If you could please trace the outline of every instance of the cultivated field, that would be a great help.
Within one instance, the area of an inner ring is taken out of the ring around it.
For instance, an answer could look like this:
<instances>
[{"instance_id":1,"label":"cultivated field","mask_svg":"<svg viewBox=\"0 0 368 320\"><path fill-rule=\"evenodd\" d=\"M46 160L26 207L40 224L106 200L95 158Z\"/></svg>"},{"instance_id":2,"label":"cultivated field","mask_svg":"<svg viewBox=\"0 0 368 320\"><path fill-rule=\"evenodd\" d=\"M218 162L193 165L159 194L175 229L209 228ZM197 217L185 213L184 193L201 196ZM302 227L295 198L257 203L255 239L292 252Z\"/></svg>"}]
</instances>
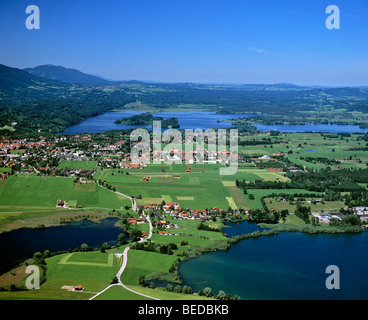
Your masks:
<instances>
[{"instance_id":1,"label":"cultivated field","mask_svg":"<svg viewBox=\"0 0 368 320\"><path fill-rule=\"evenodd\" d=\"M141 196L142 200L138 200L138 204L161 203L162 201L169 202L179 202L182 208L201 209L216 207L227 209L230 201L233 206L244 208L246 204L242 193L235 190L235 176L228 181L229 177L221 177L219 173L220 165L200 164L189 166L192 170L191 172L185 172L189 165L173 164L169 165L163 164L161 165L150 165L142 170L127 170L121 169L119 174L117 169L98 171L95 175L95 179L100 180L105 180L119 191L130 196ZM144 176L152 177L150 181L141 181ZM245 175L238 172L239 178Z\"/></svg>"}]
</instances>

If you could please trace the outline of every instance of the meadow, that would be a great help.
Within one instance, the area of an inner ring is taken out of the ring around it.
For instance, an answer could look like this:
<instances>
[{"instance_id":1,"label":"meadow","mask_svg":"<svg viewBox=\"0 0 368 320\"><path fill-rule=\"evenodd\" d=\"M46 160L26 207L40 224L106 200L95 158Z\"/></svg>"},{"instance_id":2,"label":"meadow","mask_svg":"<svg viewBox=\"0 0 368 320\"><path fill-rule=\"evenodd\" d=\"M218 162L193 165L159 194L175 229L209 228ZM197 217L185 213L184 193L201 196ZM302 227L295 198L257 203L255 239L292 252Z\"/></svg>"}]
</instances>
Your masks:
<instances>
[{"instance_id":1,"label":"meadow","mask_svg":"<svg viewBox=\"0 0 368 320\"><path fill-rule=\"evenodd\" d=\"M239 155L249 155L258 154L261 156L266 155L271 156L283 152L287 155L288 159L296 164L318 170L325 167L325 164L317 161L309 162L299 159L309 157L316 158L318 157L341 161L341 164L331 165L332 170L342 167L364 168L368 162L368 155L366 150L355 150L356 148L361 149L366 147L366 141L360 139L361 135L353 134L349 137L345 137L337 134L326 134L306 132L298 133L284 133L277 137L273 137L275 143L268 145L243 146L239 148ZM240 137L240 140L261 140L264 138L270 138L270 134L265 133L251 137ZM281 140L281 144L276 142Z\"/></svg>"},{"instance_id":2,"label":"meadow","mask_svg":"<svg viewBox=\"0 0 368 320\"><path fill-rule=\"evenodd\" d=\"M115 209L120 209L126 205L131 206L131 201L113 192L97 186L95 183L88 184L74 183L74 179L70 177L40 177L34 174L18 174L10 176L7 180L2 180L0 184L0 230L7 230L28 225L37 226L37 221L40 223L48 224L55 220L55 217L75 215L81 212L77 210L90 211L107 211ZM57 200L67 201L70 209L56 207Z\"/></svg>"},{"instance_id":3,"label":"meadow","mask_svg":"<svg viewBox=\"0 0 368 320\"><path fill-rule=\"evenodd\" d=\"M120 173L115 169L106 169L99 171L95 174L95 180L105 180L120 192L132 196L140 196L143 198L136 201L140 205L145 204L167 202L178 202L182 208L201 209L216 207L227 209L231 205L244 208L245 204L245 200L243 196L238 194L237 190L232 190L234 186L234 178L230 184L227 182L229 178L219 174L220 165L203 164L191 165L179 164L150 165L142 170L129 170L119 169ZM152 177L150 181L141 181L144 176ZM191 168L191 172L185 172L187 168Z\"/></svg>"},{"instance_id":4,"label":"meadow","mask_svg":"<svg viewBox=\"0 0 368 320\"><path fill-rule=\"evenodd\" d=\"M92 160L84 161L78 161L66 160L62 160L58 166L57 168L61 169L62 168L68 168L76 170L82 170L80 169L87 170L94 169L98 167L97 165L97 161Z\"/></svg>"},{"instance_id":5,"label":"meadow","mask_svg":"<svg viewBox=\"0 0 368 320\"><path fill-rule=\"evenodd\" d=\"M0 293L0 299L35 299L48 300L53 299L84 300L88 299L98 292L104 289L115 276L121 265L122 259L114 256L114 253L124 249L124 248L108 250L105 254L98 251L88 252L78 252L56 255L46 259L47 267L47 281L41 285L40 290L34 290L15 292L8 292ZM61 288L64 286L75 286L80 284L84 288L82 292L70 292Z\"/></svg>"},{"instance_id":6,"label":"meadow","mask_svg":"<svg viewBox=\"0 0 368 320\"><path fill-rule=\"evenodd\" d=\"M95 184L85 184L75 183L73 178L56 177L52 176L46 177L40 177L33 174L17 174L9 177L0 187L0 205L2 209L17 207L22 207L32 209L48 209L55 208L57 200L70 201L77 201L76 204L80 205L84 208L119 208L130 203L127 199L102 188L96 188Z\"/></svg>"},{"instance_id":7,"label":"meadow","mask_svg":"<svg viewBox=\"0 0 368 320\"><path fill-rule=\"evenodd\" d=\"M319 204L307 203L303 203L303 206L311 208L311 212L339 212L340 209L345 207L344 203L340 201L327 201L324 203ZM277 211L285 210L289 210L289 212L294 212L296 209L297 205L295 204L291 204L290 205L288 201L279 201L276 199L269 198L265 198L264 200L269 210L270 209L274 209ZM314 199L311 198L306 198L306 201L310 201Z\"/></svg>"},{"instance_id":8,"label":"meadow","mask_svg":"<svg viewBox=\"0 0 368 320\"><path fill-rule=\"evenodd\" d=\"M280 193L288 194L301 193L306 194L304 193L309 193L309 191L302 189L254 189L250 189L249 188L247 198L248 196L247 202L249 205L249 209L258 209L262 208L262 205L261 201L262 197L266 197L273 193L276 194L282 194ZM248 195L253 195L255 199L250 199Z\"/></svg>"},{"instance_id":9,"label":"meadow","mask_svg":"<svg viewBox=\"0 0 368 320\"><path fill-rule=\"evenodd\" d=\"M195 294L186 294L170 292L166 291L162 288L158 288L152 289L148 287L130 286L128 287L137 292L153 297L163 300L214 300L214 298L207 298L203 296L199 296ZM93 300L152 300L152 299L133 293L120 286L113 286Z\"/></svg>"}]
</instances>

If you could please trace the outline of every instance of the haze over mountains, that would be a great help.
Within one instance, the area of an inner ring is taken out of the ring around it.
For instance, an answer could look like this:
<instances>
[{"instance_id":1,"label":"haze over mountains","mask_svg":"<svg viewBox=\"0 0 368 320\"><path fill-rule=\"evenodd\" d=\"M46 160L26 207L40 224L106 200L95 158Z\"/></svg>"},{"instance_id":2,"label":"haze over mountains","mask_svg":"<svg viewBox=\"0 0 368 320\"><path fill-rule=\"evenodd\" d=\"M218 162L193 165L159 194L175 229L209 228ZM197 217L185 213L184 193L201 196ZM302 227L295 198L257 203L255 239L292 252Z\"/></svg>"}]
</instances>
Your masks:
<instances>
[{"instance_id":1,"label":"haze over mountains","mask_svg":"<svg viewBox=\"0 0 368 320\"><path fill-rule=\"evenodd\" d=\"M150 80L118 80L108 79L98 75L87 74L76 69L48 64L42 65L31 68L21 69L33 75L53 80L68 83L92 85L110 85L126 83L147 83L164 84L166 82ZM239 83L207 83L201 85L236 87L248 87L253 90L258 89L262 90L270 87L287 89L291 90L296 89L296 90L312 88L334 88L330 86L317 86L312 84L307 86L301 86L286 82L284 83L267 84ZM368 86L360 87L361 88L368 88Z\"/></svg>"},{"instance_id":2,"label":"haze over mountains","mask_svg":"<svg viewBox=\"0 0 368 320\"><path fill-rule=\"evenodd\" d=\"M100 77L84 73L76 69L66 68L62 66L58 66L47 64L48 65L43 65L32 68L27 68L23 70L31 74L38 76L44 77L49 79L54 80L71 83L75 83L93 85L107 85L113 82L108 80Z\"/></svg>"}]
</instances>

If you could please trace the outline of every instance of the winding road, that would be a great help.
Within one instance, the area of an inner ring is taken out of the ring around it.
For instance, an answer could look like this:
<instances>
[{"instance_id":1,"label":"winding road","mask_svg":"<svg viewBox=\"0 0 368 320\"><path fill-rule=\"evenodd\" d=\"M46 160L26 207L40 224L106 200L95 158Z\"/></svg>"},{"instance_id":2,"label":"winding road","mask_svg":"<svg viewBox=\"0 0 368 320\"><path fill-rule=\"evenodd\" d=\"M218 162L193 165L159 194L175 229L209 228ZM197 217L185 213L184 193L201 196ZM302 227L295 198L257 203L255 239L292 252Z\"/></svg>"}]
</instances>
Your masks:
<instances>
[{"instance_id":1,"label":"winding road","mask_svg":"<svg viewBox=\"0 0 368 320\"><path fill-rule=\"evenodd\" d=\"M89 300L92 300L113 286L121 286L125 289L133 293L147 298L156 300L160 300L160 299L147 295L141 293L133 290L121 282L121 276L126 267L128 259L128 251L130 250L130 246L127 246L122 254L123 260L122 264L116 276L118 280L118 283L110 285L90 298ZM145 217L149 224L149 233L147 237L144 239L142 239L138 242L144 242L145 240L150 239L152 235L152 231L153 227L149 216L145 214ZM118 194L124 197L129 199L132 203L132 209L135 213L137 209L135 199L132 198L124 194L110 190L110 191ZM99 186L103 188L105 187Z\"/></svg>"}]
</instances>

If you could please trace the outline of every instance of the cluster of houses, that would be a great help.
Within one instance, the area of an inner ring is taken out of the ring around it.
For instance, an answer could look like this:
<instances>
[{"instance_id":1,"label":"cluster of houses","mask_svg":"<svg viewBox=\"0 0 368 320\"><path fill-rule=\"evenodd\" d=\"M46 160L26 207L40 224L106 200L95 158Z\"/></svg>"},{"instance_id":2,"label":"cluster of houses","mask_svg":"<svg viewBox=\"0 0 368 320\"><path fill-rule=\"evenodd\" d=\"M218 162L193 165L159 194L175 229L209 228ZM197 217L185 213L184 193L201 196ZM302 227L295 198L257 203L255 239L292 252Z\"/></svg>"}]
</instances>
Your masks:
<instances>
[{"instance_id":1,"label":"cluster of houses","mask_svg":"<svg viewBox=\"0 0 368 320\"><path fill-rule=\"evenodd\" d=\"M195 163L199 154L203 155L207 160L203 162L221 162L225 155L227 158L231 155L230 151L225 150L212 152L204 148L197 147L194 151L190 152L178 148L170 150L153 150L152 154L147 156L146 162L143 158L141 164L134 164L130 163L130 158L129 147L125 148L126 142L128 141L127 136L121 136L119 142L103 134L97 135L86 134L82 135L76 134L77 135L46 137L19 139L4 139L0 141L0 166L10 168L16 165L16 172L34 172L43 175L53 174L58 175L60 171L55 171L61 161L87 161L93 159L98 159L98 165L102 167L111 168L134 169L143 169L151 159L147 157L153 156L154 159L162 161L169 160L185 160L190 163ZM67 176L75 173L66 171L62 174ZM32 164L26 160L32 158ZM1 179L7 178L2 175ZM190 169L185 171L189 173ZM83 144L83 148L79 147Z\"/></svg>"},{"instance_id":2,"label":"cluster of houses","mask_svg":"<svg viewBox=\"0 0 368 320\"><path fill-rule=\"evenodd\" d=\"M191 164L198 162L203 160L204 163L217 163L222 162L227 159L233 154L228 150L212 151L205 148L198 147L197 146L195 150L189 151L178 148L173 147L172 149L167 149L163 150L159 149L153 149L152 154L153 159L164 162L169 161L184 161ZM182 145L187 144L189 140L184 140L179 144ZM161 143L158 140L157 143ZM189 142L193 144L193 141ZM156 140L152 141L155 143Z\"/></svg>"},{"instance_id":3,"label":"cluster of houses","mask_svg":"<svg viewBox=\"0 0 368 320\"><path fill-rule=\"evenodd\" d=\"M39 150L45 150L48 146L43 137L43 139L37 140L33 138L27 139L10 139L12 140L5 139L0 142L0 166L10 168L16 166L18 171L22 171L26 172L28 170L28 166L24 162L30 155ZM3 179L7 178L4 175L2 178ZM32 167L32 171L34 170Z\"/></svg>"},{"instance_id":4,"label":"cluster of houses","mask_svg":"<svg viewBox=\"0 0 368 320\"><path fill-rule=\"evenodd\" d=\"M70 209L75 207L74 204L69 204L68 202L61 200L57 200L56 205L57 208L61 208ZM82 208L82 205L79 205L76 207L81 208Z\"/></svg>"},{"instance_id":5,"label":"cluster of houses","mask_svg":"<svg viewBox=\"0 0 368 320\"><path fill-rule=\"evenodd\" d=\"M293 166L289 166L291 167L288 167L289 171L293 173L299 172L303 171L301 170L297 167Z\"/></svg>"},{"instance_id":6,"label":"cluster of houses","mask_svg":"<svg viewBox=\"0 0 368 320\"><path fill-rule=\"evenodd\" d=\"M166 230L160 230L159 233L161 235L165 235L172 236L177 234L171 231L167 231L166 229L170 229L174 229L179 228L179 225L173 222L169 223L165 218L165 214L168 214L171 218L179 220L199 220L203 222L209 221L211 217L220 217L224 210L217 207L207 210L192 210L188 208L184 210L180 208L179 204L175 202L169 202L165 205L161 205L153 204L139 207L145 212L150 211L152 216L158 219L155 223L155 226L161 229L165 229ZM234 214L236 214L238 210L234 210ZM157 210L155 212L151 210Z\"/></svg>"},{"instance_id":7,"label":"cluster of houses","mask_svg":"<svg viewBox=\"0 0 368 320\"><path fill-rule=\"evenodd\" d=\"M312 213L313 216L317 218L319 222L325 223L329 223L332 218L336 218L337 219L342 220L346 215L339 213L334 213L328 212L328 213L321 212L319 213ZM363 206L359 207L354 207L349 210L355 215L359 216L362 221L368 220L368 207L364 207ZM347 209L349 208L344 208Z\"/></svg>"},{"instance_id":8,"label":"cluster of houses","mask_svg":"<svg viewBox=\"0 0 368 320\"><path fill-rule=\"evenodd\" d=\"M95 170L90 169L88 170L82 169L84 168L79 169L65 168L56 168L58 169L54 169L49 173L52 175L62 176L65 177L74 176L78 176L79 178L78 182L83 183L89 183L94 182L89 178L93 176ZM35 171L39 173L41 172L39 171Z\"/></svg>"},{"instance_id":9,"label":"cluster of houses","mask_svg":"<svg viewBox=\"0 0 368 320\"><path fill-rule=\"evenodd\" d=\"M323 203L323 200L319 199L314 199L312 200L300 200L300 201L298 200L299 203L304 204L309 204L313 203L314 204L319 205ZM287 201L284 197L280 196L279 196L277 201L280 202Z\"/></svg>"},{"instance_id":10,"label":"cluster of houses","mask_svg":"<svg viewBox=\"0 0 368 320\"><path fill-rule=\"evenodd\" d=\"M56 207L59 208L68 208L68 203L65 201L61 200L57 200Z\"/></svg>"},{"instance_id":11,"label":"cluster of houses","mask_svg":"<svg viewBox=\"0 0 368 320\"><path fill-rule=\"evenodd\" d=\"M167 202L166 204L162 206L163 211L166 213L172 213L170 212L174 211L180 210L180 205L176 202Z\"/></svg>"},{"instance_id":12,"label":"cluster of houses","mask_svg":"<svg viewBox=\"0 0 368 320\"><path fill-rule=\"evenodd\" d=\"M112 144L111 138L103 135L99 136L94 139L90 134L68 136L56 136L51 138L47 138L42 136L38 138L12 139L7 139L3 138L0 142L0 167L12 168L14 166L16 172L33 172L45 175L45 170L48 174L55 169L62 160L71 161L86 161L99 158L106 167L111 167L116 158L118 168L118 162L127 162L130 158L130 154L118 148L128 140L122 140ZM59 173L54 171L51 175ZM108 158L113 155L115 158ZM83 142L83 148L80 147ZM4 180L5 176L0 178ZM31 162L27 161L32 158ZM88 144L86 149L86 143Z\"/></svg>"},{"instance_id":13,"label":"cluster of houses","mask_svg":"<svg viewBox=\"0 0 368 320\"><path fill-rule=\"evenodd\" d=\"M199 219L204 222L204 221L208 221L211 216L221 217L221 213L225 210L215 207L209 210L192 210L188 208L184 209L180 208L179 203L175 202L167 202L165 205L152 203L148 205L138 206L138 209L143 213L148 213L148 211L152 212L153 217L160 219L157 223L157 226L164 227L175 228L178 226L174 225L166 224L164 220L165 216L164 214L167 214L174 219L182 220L184 219L188 219L192 220Z\"/></svg>"},{"instance_id":14,"label":"cluster of houses","mask_svg":"<svg viewBox=\"0 0 368 320\"><path fill-rule=\"evenodd\" d=\"M147 163L143 163L143 162L138 164L134 164L129 162L123 162L119 164L120 168L129 169L144 169L142 168L147 167Z\"/></svg>"},{"instance_id":15,"label":"cluster of houses","mask_svg":"<svg viewBox=\"0 0 368 320\"><path fill-rule=\"evenodd\" d=\"M131 225L136 225L142 223L146 223L148 222L146 218L143 216L139 217L141 218L129 218L127 219L128 223L133 224Z\"/></svg>"},{"instance_id":16,"label":"cluster of houses","mask_svg":"<svg viewBox=\"0 0 368 320\"><path fill-rule=\"evenodd\" d=\"M354 207L352 208L355 214L359 216L368 216L368 207Z\"/></svg>"},{"instance_id":17,"label":"cluster of houses","mask_svg":"<svg viewBox=\"0 0 368 320\"><path fill-rule=\"evenodd\" d=\"M178 234L173 233L175 232L160 231L159 230L159 234L162 235L174 236Z\"/></svg>"},{"instance_id":18,"label":"cluster of houses","mask_svg":"<svg viewBox=\"0 0 368 320\"><path fill-rule=\"evenodd\" d=\"M70 286L65 285L61 287L61 289L66 290L72 292L78 292L83 291L84 287L83 289L82 285Z\"/></svg>"},{"instance_id":19,"label":"cluster of houses","mask_svg":"<svg viewBox=\"0 0 368 320\"><path fill-rule=\"evenodd\" d=\"M0 179L5 180L8 178L8 173L0 173Z\"/></svg>"},{"instance_id":20,"label":"cluster of houses","mask_svg":"<svg viewBox=\"0 0 368 320\"><path fill-rule=\"evenodd\" d=\"M321 212L319 213L312 213L313 216L318 219L319 222L324 223L329 223L332 218L336 218L337 219L342 220L342 216L340 214L336 213L325 213Z\"/></svg>"},{"instance_id":21,"label":"cluster of houses","mask_svg":"<svg viewBox=\"0 0 368 320\"><path fill-rule=\"evenodd\" d=\"M358 207L353 207L352 209L354 213L355 214L359 216L362 221L367 221L368 219L368 207L364 207L360 206Z\"/></svg>"}]
</instances>

